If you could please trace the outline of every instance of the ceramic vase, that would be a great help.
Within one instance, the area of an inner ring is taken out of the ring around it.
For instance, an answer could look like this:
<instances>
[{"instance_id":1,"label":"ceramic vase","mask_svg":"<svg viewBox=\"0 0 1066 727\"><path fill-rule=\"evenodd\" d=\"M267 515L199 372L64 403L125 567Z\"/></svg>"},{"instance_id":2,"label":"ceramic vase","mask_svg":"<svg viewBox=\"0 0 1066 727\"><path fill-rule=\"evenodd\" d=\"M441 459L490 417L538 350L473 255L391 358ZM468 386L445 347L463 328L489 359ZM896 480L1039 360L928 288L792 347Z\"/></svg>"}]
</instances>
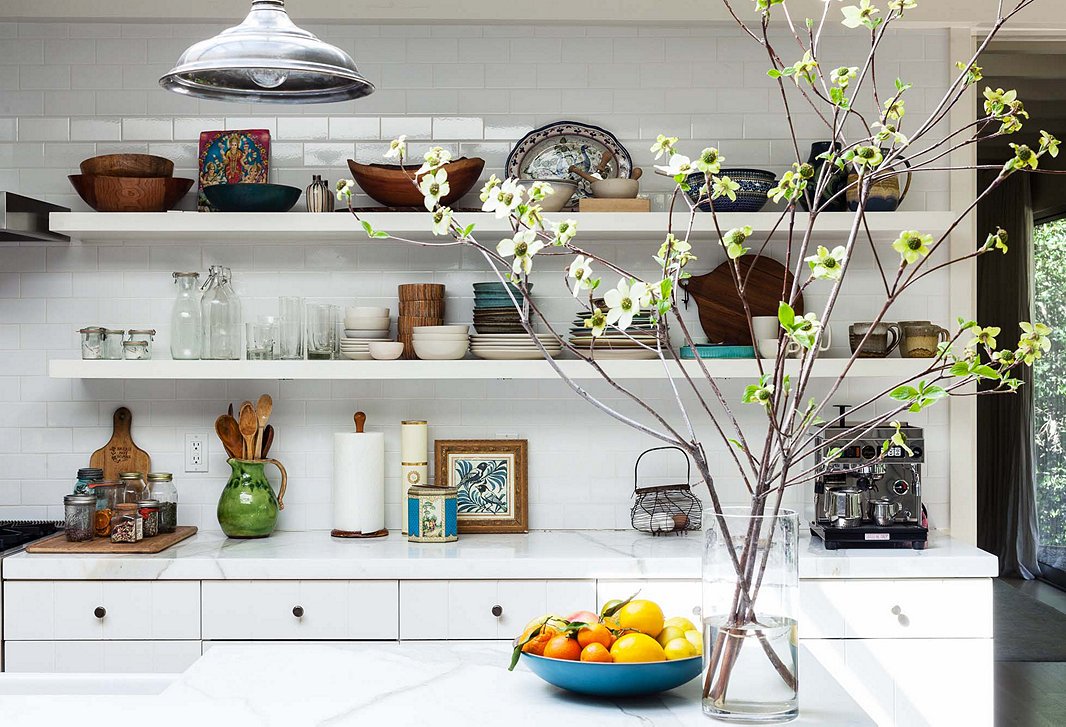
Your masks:
<instances>
[{"instance_id":1,"label":"ceramic vase","mask_svg":"<svg viewBox=\"0 0 1066 727\"><path fill-rule=\"evenodd\" d=\"M222 530L230 538L259 538L269 536L275 528L280 510L284 508L283 500L287 484L287 473L281 463L274 459L258 460L229 459L231 475L220 496L217 509L217 517ZM281 473L281 485L276 496L263 467L268 463L275 465Z\"/></svg>"},{"instance_id":2,"label":"ceramic vase","mask_svg":"<svg viewBox=\"0 0 1066 727\"><path fill-rule=\"evenodd\" d=\"M308 212L318 213L321 212L334 212L334 197L330 188L328 181L322 179L320 175L313 175L313 182L305 189L305 201Z\"/></svg>"}]
</instances>

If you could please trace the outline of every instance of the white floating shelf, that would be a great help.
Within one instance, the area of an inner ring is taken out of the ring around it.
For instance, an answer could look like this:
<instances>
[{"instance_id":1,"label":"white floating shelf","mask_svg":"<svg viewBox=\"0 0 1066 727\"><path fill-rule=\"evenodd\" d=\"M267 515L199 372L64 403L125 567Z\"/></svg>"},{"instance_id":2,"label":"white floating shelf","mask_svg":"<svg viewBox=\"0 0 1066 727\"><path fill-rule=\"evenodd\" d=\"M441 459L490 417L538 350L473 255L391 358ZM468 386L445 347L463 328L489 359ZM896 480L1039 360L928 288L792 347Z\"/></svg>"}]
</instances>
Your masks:
<instances>
[{"instance_id":1,"label":"white floating shelf","mask_svg":"<svg viewBox=\"0 0 1066 727\"><path fill-rule=\"evenodd\" d=\"M345 212L325 213L206 213L192 212L124 213L71 212L51 214L50 221L52 231L83 242L147 241L152 242L219 242L292 244L312 244L326 241L359 243L390 244L385 240L370 240L350 214ZM578 221L579 239L609 241L632 240L658 240L664 236L668 222L668 213L590 213L550 214L547 219L574 219ZM880 239L895 238L901 230L916 229L932 234L945 231L956 218L951 212L868 213L866 221L871 233ZM377 213L361 215L376 228L407 237L433 241L430 218L428 213L411 212ZM731 213L717 216L722 229L750 225L758 232L767 233L779 222L779 212ZM816 231L820 241L842 239L849 231L855 220L852 213L823 213L817 218ZM493 235L511 232L509 222L485 213L462 213L456 216L465 224L475 222L477 231ZM709 239L714 232L711 214L698 213L694 230L697 239ZM686 215L674 214L675 233L685 225ZM801 213L796 229L801 229L809 217Z\"/></svg>"},{"instance_id":2,"label":"white floating shelf","mask_svg":"<svg viewBox=\"0 0 1066 727\"><path fill-rule=\"evenodd\" d=\"M298 380L436 380L553 379L559 376L546 361L489 361L472 359L453 361L187 361L162 360L140 361L88 361L77 359L56 359L49 362L49 375L53 378L78 379ZM849 378L901 378L921 374L931 361L919 359L863 359L855 362L848 374ZM603 369L617 379L660 379L665 377L664 365L659 361L602 361ZM752 379L757 375L756 362L752 359L706 360L707 368L718 378ZM588 362L580 360L563 360L558 362L567 374L578 379L597 379L599 375ZM835 379L843 370L847 359L821 359L815 364L814 377ZM684 365L691 375L700 376L698 361L685 361ZM682 374L675 363L669 363L668 369L675 378ZM790 362L790 369L798 372L798 362Z\"/></svg>"}]
</instances>

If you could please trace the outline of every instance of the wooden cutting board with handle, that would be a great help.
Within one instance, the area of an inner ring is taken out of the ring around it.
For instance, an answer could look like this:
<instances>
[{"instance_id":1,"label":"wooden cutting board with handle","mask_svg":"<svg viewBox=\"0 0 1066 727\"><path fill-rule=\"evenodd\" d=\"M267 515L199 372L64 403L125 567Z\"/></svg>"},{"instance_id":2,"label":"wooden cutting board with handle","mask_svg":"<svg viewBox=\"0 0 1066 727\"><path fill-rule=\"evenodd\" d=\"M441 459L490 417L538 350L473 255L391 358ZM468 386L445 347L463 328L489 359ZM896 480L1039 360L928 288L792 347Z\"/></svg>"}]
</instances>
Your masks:
<instances>
[{"instance_id":1,"label":"wooden cutting board with handle","mask_svg":"<svg viewBox=\"0 0 1066 727\"><path fill-rule=\"evenodd\" d=\"M730 267L730 261L725 261L710 273L681 281L681 285L694 299L698 308L701 325L710 342L734 345L753 345L751 333ZM765 256L746 255L736 260L741 279L748 275L745 295L753 316L777 315L782 295L782 280L786 281L787 289L791 288L793 276L782 264ZM793 306L798 315L804 312L802 295Z\"/></svg>"},{"instance_id":2,"label":"wooden cutting board with handle","mask_svg":"<svg viewBox=\"0 0 1066 727\"><path fill-rule=\"evenodd\" d=\"M145 474L151 471L151 457L134 443L131 432L132 414L127 407L119 407L114 413L113 420L114 424L112 437L106 445L93 453L90 459L90 466L103 469L105 481L117 481L120 472L138 472Z\"/></svg>"}]
</instances>

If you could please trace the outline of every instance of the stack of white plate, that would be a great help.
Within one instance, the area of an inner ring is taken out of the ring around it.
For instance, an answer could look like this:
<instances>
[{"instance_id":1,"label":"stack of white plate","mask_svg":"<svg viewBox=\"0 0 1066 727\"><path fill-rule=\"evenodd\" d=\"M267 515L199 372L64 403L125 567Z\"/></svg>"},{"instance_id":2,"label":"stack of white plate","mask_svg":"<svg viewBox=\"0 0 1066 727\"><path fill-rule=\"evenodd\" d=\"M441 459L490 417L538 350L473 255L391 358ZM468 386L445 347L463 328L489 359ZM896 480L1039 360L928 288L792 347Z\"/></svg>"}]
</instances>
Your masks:
<instances>
[{"instance_id":1,"label":"stack of white plate","mask_svg":"<svg viewBox=\"0 0 1066 727\"><path fill-rule=\"evenodd\" d=\"M471 337L471 349L476 357L488 360L537 360L543 358L543 353L531 336L527 333L516 333L514 334L476 334ZM555 334L536 334L550 356L554 358L562 353L562 344Z\"/></svg>"},{"instance_id":2,"label":"stack of white plate","mask_svg":"<svg viewBox=\"0 0 1066 727\"><path fill-rule=\"evenodd\" d=\"M456 360L464 358L469 348L470 338L468 325L437 325L435 326L414 326L412 330L412 338L414 351L419 359L428 360Z\"/></svg>"},{"instance_id":3,"label":"stack of white plate","mask_svg":"<svg viewBox=\"0 0 1066 727\"><path fill-rule=\"evenodd\" d=\"M570 329L570 342L582 357L588 358L591 350L595 358L601 360L624 359L654 359L659 357L655 350L657 338L656 326L647 312L634 317L632 324L623 332L613 326L608 326L600 337L594 338L591 334L591 330L583 325L592 314L588 312L579 312ZM606 311L606 305L601 301L596 301L595 305Z\"/></svg>"},{"instance_id":4,"label":"stack of white plate","mask_svg":"<svg viewBox=\"0 0 1066 727\"><path fill-rule=\"evenodd\" d=\"M384 341L391 340L390 332L391 324L389 308L369 307L348 307L345 316L345 338L340 341L340 352L342 357L352 360L370 360L369 343L376 341Z\"/></svg>"}]
</instances>

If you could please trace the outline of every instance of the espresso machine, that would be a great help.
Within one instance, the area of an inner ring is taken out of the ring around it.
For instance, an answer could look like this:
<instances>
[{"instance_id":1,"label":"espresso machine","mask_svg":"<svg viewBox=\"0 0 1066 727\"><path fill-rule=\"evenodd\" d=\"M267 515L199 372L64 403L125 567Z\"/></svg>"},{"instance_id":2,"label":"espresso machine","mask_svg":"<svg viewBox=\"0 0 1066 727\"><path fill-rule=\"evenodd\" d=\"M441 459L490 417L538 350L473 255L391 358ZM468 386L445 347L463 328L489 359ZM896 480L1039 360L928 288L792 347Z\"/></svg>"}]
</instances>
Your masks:
<instances>
[{"instance_id":1,"label":"espresso machine","mask_svg":"<svg viewBox=\"0 0 1066 727\"><path fill-rule=\"evenodd\" d=\"M901 429L910 450L894 444L882 453L883 443L895 434L895 427L877 427L856 440L841 419L823 428L819 434L816 461L819 473L815 481L815 519L811 525L811 532L822 540L827 551L842 548L903 548L924 549L927 542L928 524L921 497L921 471L924 460L924 440L921 428L904 425ZM837 447L841 448L840 456L822 465L826 452Z\"/></svg>"}]
</instances>

